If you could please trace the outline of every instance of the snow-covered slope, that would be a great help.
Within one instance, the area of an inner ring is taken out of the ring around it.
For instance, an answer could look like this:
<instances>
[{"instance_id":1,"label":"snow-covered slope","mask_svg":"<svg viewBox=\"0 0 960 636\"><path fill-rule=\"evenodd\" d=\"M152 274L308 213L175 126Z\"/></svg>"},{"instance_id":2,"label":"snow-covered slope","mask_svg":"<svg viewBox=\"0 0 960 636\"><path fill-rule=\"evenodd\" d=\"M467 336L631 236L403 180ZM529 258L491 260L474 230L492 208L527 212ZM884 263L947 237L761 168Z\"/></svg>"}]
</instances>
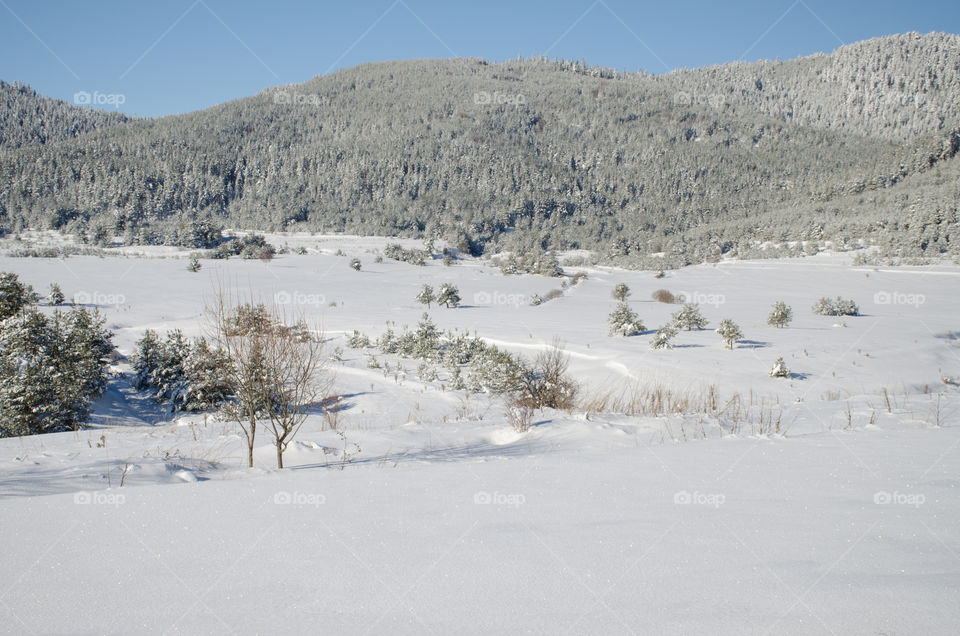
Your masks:
<instances>
[{"instance_id":1,"label":"snow-covered slope","mask_svg":"<svg viewBox=\"0 0 960 636\"><path fill-rule=\"evenodd\" d=\"M243 442L234 426L205 415L175 416L116 377L86 431L0 440L0 537L3 544L0 630L10 633L285 633L485 633L948 634L960 623L960 538L960 396L944 379L960 378L960 267L855 268L843 254L787 261L733 262L687 268L657 279L648 273L595 268L558 298L533 307L526 300L560 286L560 280L533 276L505 277L485 263L467 259L451 267L373 261L380 239L293 236L272 238L309 251L264 262L204 260L200 273L187 272L184 254L36 259L0 258L0 271L12 271L41 291L58 281L68 295L101 307L124 354L147 328L201 334L203 305L222 284L319 319L343 358L332 365L345 407L339 414L339 434L313 416L286 455L287 470L271 470L274 452L263 436L253 471L242 467ZM443 375L432 383L419 380L413 360L397 373L367 368L367 353L346 347L344 335L357 329L375 337L391 322L414 326L425 309L413 300L421 285L457 284L465 306L428 310L439 327L466 330L528 357L561 339L591 409L538 413L534 429L519 435L506 424L502 399L450 390ZM653 302L650 293L661 287L699 301L711 327L678 335L673 351L651 351L649 333L626 339L606 335L612 288L620 281L631 286L630 303L650 330L665 323L678 306ZM689 413L642 417L595 406L653 388L697 400L714 390L724 416ZM837 295L857 301L864 316L840 319L813 315L809 308L819 297ZM737 321L746 338L729 351L712 330L725 317ZM776 299L793 306L794 322L784 330L764 324ZM778 355L791 367L791 379L767 377ZM760 414L780 420L780 435L760 430ZM353 255L364 262L360 273L347 267Z\"/></svg>"}]
</instances>

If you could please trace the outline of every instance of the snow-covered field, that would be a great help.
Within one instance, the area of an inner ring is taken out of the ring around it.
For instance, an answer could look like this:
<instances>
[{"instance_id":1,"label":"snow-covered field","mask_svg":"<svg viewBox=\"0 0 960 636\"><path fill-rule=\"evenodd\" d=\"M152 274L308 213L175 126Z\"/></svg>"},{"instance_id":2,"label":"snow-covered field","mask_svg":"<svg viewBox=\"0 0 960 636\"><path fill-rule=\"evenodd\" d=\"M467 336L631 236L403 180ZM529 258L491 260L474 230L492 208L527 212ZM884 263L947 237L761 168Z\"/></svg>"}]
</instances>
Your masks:
<instances>
[{"instance_id":1,"label":"snow-covered field","mask_svg":"<svg viewBox=\"0 0 960 636\"><path fill-rule=\"evenodd\" d=\"M186 252L159 249L147 254L53 259L0 257L0 271L12 271L43 293L56 281L68 296L101 308L121 353L129 354L145 328L201 334L204 304L224 285L318 320L343 358L332 365L344 404L337 433L313 415L285 456L286 470L273 470L274 451L265 435L258 444L255 469L243 468L243 439L234 425L203 415L173 415L118 377L97 405L91 428L79 432L0 440L1 631L12 633L319 633L952 634L960 625L960 390L960 267L853 268L848 255L696 266L655 279L651 273L585 267L588 278L538 307L528 298L560 287L560 279L503 275L484 260L422 266L373 259L382 238L271 236L309 253L277 256L272 262L204 260L201 272L186 271ZM539 413L530 432L516 434L505 420L502 399L450 390L444 375L424 383L411 359L400 372L367 368L367 353L347 347L344 336L357 329L375 338L388 324L415 326L424 310L413 298L424 282L437 287L445 281L459 286L464 307L428 310L438 327L466 329L515 353L532 356L560 338L585 398L624 397L655 389L694 401L714 390L724 414L625 415L616 408ZM630 304L652 330L679 307L650 300L660 287L699 301L711 327L677 335L675 350L652 351L649 333L625 339L606 335L612 288L620 281L631 286ZM823 295L857 300L863 315L841 319L814 315L809 307ZM738 322L746 338L728 351L712 328L726 317ZM793 306L794 321L786 330L766 326L766 316L776 299ZM791 367L790 379L767 377L778 355ZM780 434L762 434L760 416L780 419ZM359 273L347 267L353 255L364 263Z\"/></svg>"}]
</instances>

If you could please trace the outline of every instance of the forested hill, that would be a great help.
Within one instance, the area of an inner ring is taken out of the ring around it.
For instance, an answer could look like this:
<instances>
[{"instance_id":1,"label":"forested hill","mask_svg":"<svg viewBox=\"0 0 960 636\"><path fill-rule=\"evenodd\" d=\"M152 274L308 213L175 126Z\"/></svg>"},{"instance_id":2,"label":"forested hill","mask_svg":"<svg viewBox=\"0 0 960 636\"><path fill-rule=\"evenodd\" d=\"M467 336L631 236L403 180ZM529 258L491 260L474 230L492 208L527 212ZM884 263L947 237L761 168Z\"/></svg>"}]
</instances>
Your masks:
<instances>
[{"instance_id":1,"label":"forested hill","mask_svg":"<svg viewBox=\"0 0 960 636\"><path fill-rule=\"evenodd\" d=\"M655 75L624 73L570 62L534 59L492 64L480 59L424 60L367 64L189 114L155 119L127 119L42 98L23 87L0 84L0 224L7 228L55 227L85 235L111 233L129 242L163 240L160 229L201 219L233 227L408 235L440 235L475 250L589 248L626 261L665 251L672 262L692 262L721 253L748 254L757 240L873 240L890 252L908 255L956 254L960 192L960 36L905 34L856 43L832 53L783 62L741 63Z\"/></svg>"}]
</instances>

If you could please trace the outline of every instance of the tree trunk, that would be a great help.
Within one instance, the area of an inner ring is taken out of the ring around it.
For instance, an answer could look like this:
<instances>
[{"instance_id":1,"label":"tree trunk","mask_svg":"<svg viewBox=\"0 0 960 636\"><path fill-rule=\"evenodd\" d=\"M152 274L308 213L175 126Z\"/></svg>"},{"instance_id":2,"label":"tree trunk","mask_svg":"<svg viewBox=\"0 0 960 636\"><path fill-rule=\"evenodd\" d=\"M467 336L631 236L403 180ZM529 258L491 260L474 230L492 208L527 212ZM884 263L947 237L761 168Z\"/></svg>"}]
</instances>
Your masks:
<instances>
[{"instance_id":1,"label":"tree trunk","mask_svg":"<svg viewBox=\"0 0 960 636\"><path fill-rule=\"evenodd\" d=\"M253 443L248 443L248 467L253 469L254 465L253 448Z\"/></svg>"},{"instance_id":2,"label":"tree trunk","mask_svg":"<svg viewBox=\"0 0 960 636\"><path fill-rule=\"evenodd\" d=\"M282 470L283 466L283 452L282 445L278 442L276 446L277 452L277 468Z\"/></svg>"}]
</instances>

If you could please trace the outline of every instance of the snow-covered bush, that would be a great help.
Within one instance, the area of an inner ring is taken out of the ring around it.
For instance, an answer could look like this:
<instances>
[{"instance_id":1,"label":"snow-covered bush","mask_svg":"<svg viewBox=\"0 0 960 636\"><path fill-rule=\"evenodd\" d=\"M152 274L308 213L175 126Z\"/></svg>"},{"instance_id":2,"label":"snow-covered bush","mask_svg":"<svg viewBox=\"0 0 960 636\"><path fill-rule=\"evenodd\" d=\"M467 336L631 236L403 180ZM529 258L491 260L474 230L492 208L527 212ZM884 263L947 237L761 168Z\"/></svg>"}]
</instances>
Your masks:
<instances>
[{"instance_id":1,"label":"snow-covered bush","mask_svg":"<svg viewBox=\"0 0 960 636\"><path fill-rule=\"evenodd\" d=\"M368 348L371 344L370 338L364 334L356 330L354 330L347 340L347 345L352 348L357 349Z\"/></svg>"},{"instance_id":2,"label":"snow-covered bush","mask_svg":"<svg viewBox=\"0 0 960 636\"><path fill-rule=\"evenodd\" d=\"M844 299L838 296L834 300L828 297L824 297L820 299L813 305L812 310L814 314L829 316L859 316L859 309L855 302L851 299Z\"/></svg>"},{"instance_id":3,"label":"snow-covered bush","mask_svg":"<svg viewBox=\"0 0 960 636\"><path fill-rule=\"evenodd\" d=\"M782 377L780 378L790 377L790 371L787 367L782 357L782 356L777 358L774 366L769 373L769 377Z\"/></svg>"},{"instance_id":4,"label":"snow-covered bush","mask_svg":"<svg viewBox=\"0 0 960 636\"><path fill-rule=\"evenodd\" d=\"M386 257L403 262L409 263L415 265L421 266L425 265L426 258L431 255L427 252L422 250L406 249L397 244L390 244L385 247L383 253Z\"/></svg>"},{"instance_id":5,"label":"snow-covered bush","mask_svg":"<svg viewBox=\"0 0 960 636\"><path fill-rule=\"evenodd\" d=\"M650 343L651 348L656 349L669 349L673 347L671 340L678 332L677 328L670 324L660 326Z\"/></svg>"},{"instance_id":6,"label":"snow-covered bush","mask_svg":"<svg viewBox=\"0 0 960 636\"><path fill-rule=\"evenodd\" d=\"M263 235L252 234L235 238L221 244L211 252L210 257L216 259L224 259L234 256L239 256L244 259L257 259L270 260L276 252L276 248L267 242Z\"/></svg>"},{"instance_id":7,"label":"snow-covered bush","mask_svg":"<svg viewBox=\"0 0 960 636\"><path fill-rule=\"evenodd\" d=\"M702 329L706 327L708 323L700 311L698 304L694 303L685 303L683 307L672 315L672 319L674 326L678 329L684 329L688 331L694 329Z\"/></svg>"},{"instance_id":8,"label":"snow-covered bush","mask_svg":"<svg viewBox=\"0 0 960 636\"><path fill-rule=\"evenodd\" d=\"M359 258L354 257L350 260L349 264L350 268L356 271L360 271L362 267L362 264Z\"/></svg>"},{"instance_id":9,"label":"snow-covered bush","mask_svg":"<svg viewBox=\"0 0 960 636\"><path fill-rule=\"evenodd\" d=\"M767 323L778 328L782 328L788 325L792 320L792 309L782 301L777 301L774 305L767 319Z\"/></svg>"},{"instance_id":10,"label":"snow-covered bush","mask_svg":"<svg viewBox=\"0 0 960 636\"><path fill-rule=\"evenodd\" d=\"M620 302L614 310L608 317L608 323L610 327L609 335L613 336L632 336L642 332L646 329L638 316L629 306L626 302Z\"/></svg>"},{"instance_id":11,"label":"snow-covered bush","mask_svg":"<svg viewBox=\"0 0 960 636\"><path fill-rule=\"evenodd\" d=\"M738 325L731 320L727 319L723 319L716 331L723 340L727 348L733 349L736 341L742 338L743 334Z\"/></svg>"}]
</instances>

